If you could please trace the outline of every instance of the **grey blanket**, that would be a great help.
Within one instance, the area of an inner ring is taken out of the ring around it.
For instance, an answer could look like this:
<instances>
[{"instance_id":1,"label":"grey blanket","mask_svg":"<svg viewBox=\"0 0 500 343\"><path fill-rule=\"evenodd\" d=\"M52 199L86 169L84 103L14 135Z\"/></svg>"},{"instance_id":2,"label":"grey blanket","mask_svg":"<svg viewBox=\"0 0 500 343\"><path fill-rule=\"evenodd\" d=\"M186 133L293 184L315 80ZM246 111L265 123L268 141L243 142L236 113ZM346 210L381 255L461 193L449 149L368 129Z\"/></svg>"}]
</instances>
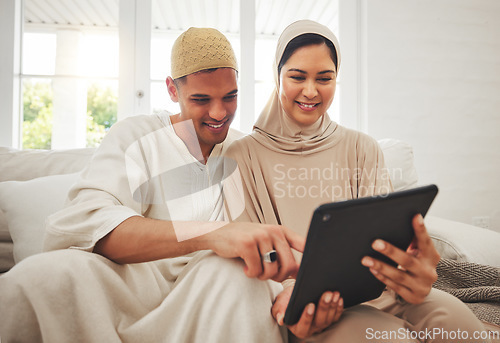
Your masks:
<instances>
[{"instance_id":1,"label":"grey blanket","mask_svg":"<svg viewBox=\"0 0 500 343\"><path fill-rule=\"evenodd\" d=\"M458 262L454 260L446 259L441 259L437 267L438 279L433 286L438 289L448 292L461 300L471 309L480 320L500 325L500 268L468 262Z\"/></svg>"}]
</instances>

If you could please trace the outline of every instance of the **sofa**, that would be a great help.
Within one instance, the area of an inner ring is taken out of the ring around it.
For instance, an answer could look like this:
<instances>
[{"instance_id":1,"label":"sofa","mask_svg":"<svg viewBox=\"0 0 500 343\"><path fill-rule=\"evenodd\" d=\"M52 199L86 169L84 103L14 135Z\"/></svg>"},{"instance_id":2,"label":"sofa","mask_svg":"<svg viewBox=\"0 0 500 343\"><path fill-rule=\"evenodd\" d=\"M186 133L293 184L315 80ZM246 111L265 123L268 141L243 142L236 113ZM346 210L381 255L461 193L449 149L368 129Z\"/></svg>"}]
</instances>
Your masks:
<instances>
[{"instance_id":1,"label":"sofa","mask_svg":"<svg viewBox=\"0 0 500 343\"><path fill-rule=\"evenodd\" d=\"M48 215L63 207L70 186L77 180L79 173L92 157L94 149L90 148L62 150L19 150L0 146L0 273L4 273L25 258L41 252L44 232L45 220ZM500 269L500 233L466 224L428 215L425 219L427 228L442 258L457 263L467 268L471 265L487 266L496 273L497 286L500 291L499 273ZM409 189L418 185L417 173L413 161L413 151L411 146L404 142L393 139L384 139L379 141L395 190ZM478 316L489 330L500 337L500 327L495 320L485 320ZM493 304L500 312L500 299L494 298L492 302L487 299L479 299L489 305Z\"/></svg>"}]
</instances>

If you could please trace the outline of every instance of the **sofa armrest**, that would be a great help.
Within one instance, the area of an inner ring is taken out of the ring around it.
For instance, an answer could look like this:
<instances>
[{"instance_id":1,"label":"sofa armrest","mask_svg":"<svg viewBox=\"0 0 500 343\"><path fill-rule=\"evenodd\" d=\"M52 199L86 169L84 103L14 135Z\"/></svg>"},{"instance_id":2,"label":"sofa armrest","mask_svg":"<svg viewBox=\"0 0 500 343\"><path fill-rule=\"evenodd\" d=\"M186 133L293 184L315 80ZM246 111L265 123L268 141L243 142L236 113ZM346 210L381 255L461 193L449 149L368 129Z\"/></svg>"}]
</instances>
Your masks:
<instances>
[{"instance_id":1,"label":"sofa armrest","mask_svg":"<svg viewBox=\"0 0 500 343\"><path fill-rule=\"evenodd\" d=\"M436 248L443 258L447 258L459 261L464 261L493 266L500 267L500 233L490 230L442 218L431 216L426 216L425 221L427 229L433 241Z\"/></svg>"}]
</instances>

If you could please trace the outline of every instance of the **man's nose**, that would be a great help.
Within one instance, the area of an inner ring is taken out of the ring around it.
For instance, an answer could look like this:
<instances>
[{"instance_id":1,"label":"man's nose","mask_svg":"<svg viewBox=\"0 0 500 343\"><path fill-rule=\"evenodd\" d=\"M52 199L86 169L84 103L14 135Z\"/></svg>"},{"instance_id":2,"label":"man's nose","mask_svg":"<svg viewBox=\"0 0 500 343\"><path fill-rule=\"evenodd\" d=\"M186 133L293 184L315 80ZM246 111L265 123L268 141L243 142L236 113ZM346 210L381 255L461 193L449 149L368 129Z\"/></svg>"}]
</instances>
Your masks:
<instances>
[{"instance_id":1,"label":"man's nose","mask_svg":"<svg viewBox=\"0 0 500 343\"><path fill-rule=\"evenodd\" d=\"M219 121L223 120L226 116L227 114L227 110L223 103L219 101L214 101L211 107L210 106L209 116L213 119Z\"/></svg>"}]
</instances>

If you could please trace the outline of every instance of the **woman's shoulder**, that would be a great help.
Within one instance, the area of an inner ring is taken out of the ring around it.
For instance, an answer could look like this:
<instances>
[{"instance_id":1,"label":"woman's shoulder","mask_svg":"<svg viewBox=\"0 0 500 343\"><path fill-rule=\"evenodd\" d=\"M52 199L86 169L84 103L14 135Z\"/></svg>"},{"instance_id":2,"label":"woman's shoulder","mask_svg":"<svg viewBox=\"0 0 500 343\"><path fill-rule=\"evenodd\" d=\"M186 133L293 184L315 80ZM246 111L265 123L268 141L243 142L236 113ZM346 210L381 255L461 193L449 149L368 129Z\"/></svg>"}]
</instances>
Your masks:
<instances>
[{"instance_id":1,"label":"woman's shoulder","mask_svg":"<svg viewBox=\"0 0 500 343\"><path fill-rule=\"evenodd\" d=\"M254 149L255 139L250 135L246 134L246 135L241 136L229 142L230 143L227 149L226 154L228 155L232 155L237 156L242 154L247 153L253 149Z\"/></svg>"},{"instance_id":2,"label":"woman's shoulder","mask_svg":"<svg viewBox=\"0 0 500 343\"><path fill-rule=\"evenodd\" d=\"M341 129L343 134L344 140L349 144L355 144L359 148L378 148L378 143L375 138L363 132L345 127L339 125L339 129Z\"/></svg>"}]
</instances>

